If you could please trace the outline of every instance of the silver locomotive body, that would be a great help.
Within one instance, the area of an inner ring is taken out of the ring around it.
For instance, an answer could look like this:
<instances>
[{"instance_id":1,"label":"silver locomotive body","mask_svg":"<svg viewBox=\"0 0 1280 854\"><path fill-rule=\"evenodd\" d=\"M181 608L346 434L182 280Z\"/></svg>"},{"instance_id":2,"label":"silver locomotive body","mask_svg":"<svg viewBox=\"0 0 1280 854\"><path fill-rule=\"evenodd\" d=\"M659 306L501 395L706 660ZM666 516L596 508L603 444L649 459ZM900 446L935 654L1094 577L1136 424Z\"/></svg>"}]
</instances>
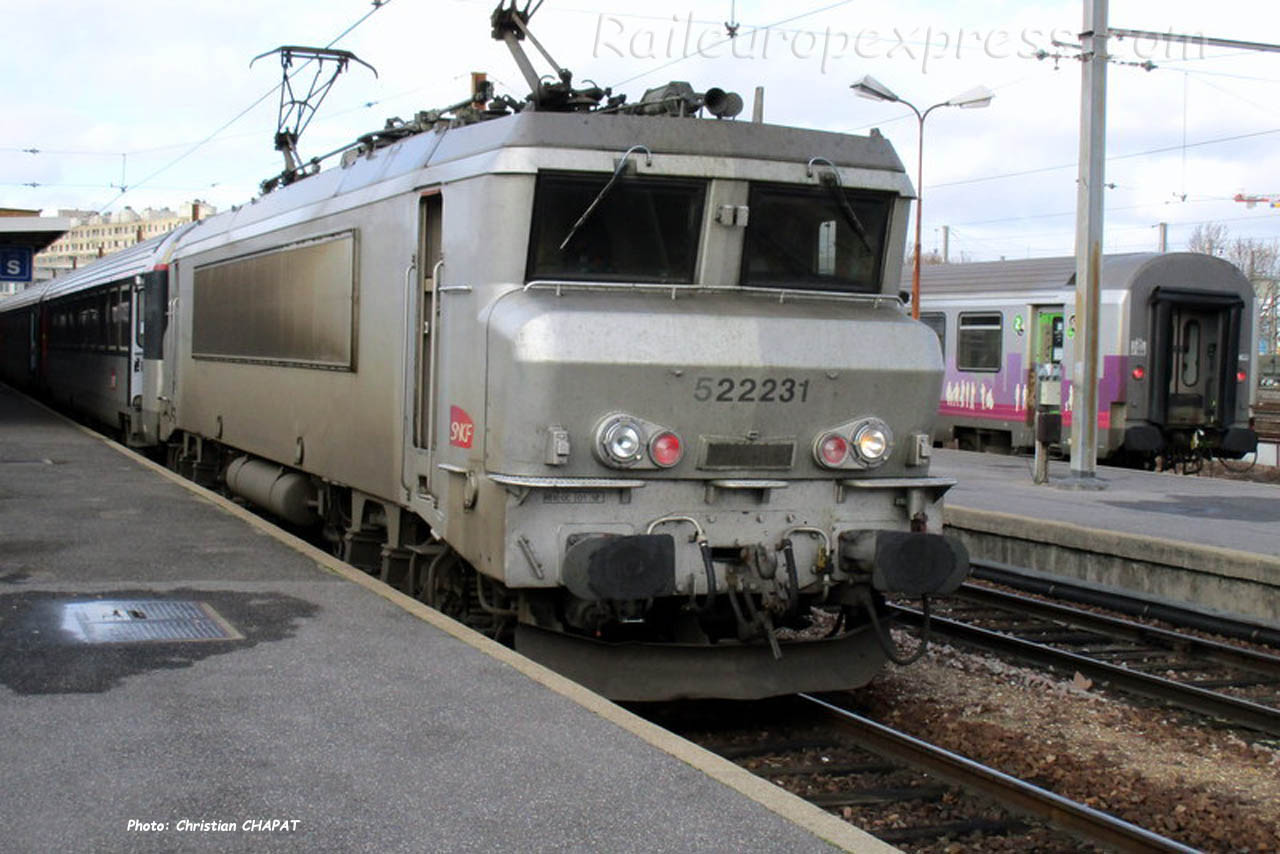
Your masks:
<instances>
[{"instance_id":1,"label":"silver locomotive body","mask_svg":"<svg viewBox=\"0 0 1280 854\"><path fill-rule=\"evenodd\" d=\"M752 696L862 684L879 668L884 655L866 617L883 589L929 594L955 586L966 559L941 537L940 497L948 483L927 477L929 434L943 369L929 331L904 315L896 291L910 186L885 141L757 125L683 119L531 113L425 134L347 159L344 165L201 225L182 248L177 262L176 427L187 439L179 465L244 453L228 480L232 489L269 505L276 478L305 477L317 490L296 489L274 509L300 521L314 505L344 553L433 604L479 625L512 627L517 648L614 697ZM830 640L784 643L779 628L806 626L817 602L849 612Z\"/></svg>"}]
</instances>

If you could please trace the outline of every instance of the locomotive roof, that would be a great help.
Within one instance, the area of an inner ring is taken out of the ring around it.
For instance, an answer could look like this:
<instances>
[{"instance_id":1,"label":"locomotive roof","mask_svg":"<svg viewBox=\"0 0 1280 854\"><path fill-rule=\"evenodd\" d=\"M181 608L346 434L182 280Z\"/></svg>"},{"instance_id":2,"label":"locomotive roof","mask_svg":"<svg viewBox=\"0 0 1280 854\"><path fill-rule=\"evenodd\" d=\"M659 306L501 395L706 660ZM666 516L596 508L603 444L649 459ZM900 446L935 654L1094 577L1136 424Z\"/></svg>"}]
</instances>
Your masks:
<instances>
[{"instance_id":1,"label":"locomotive roof","mask_svg":"<svg viewBox=\"0 0 1280 854\"><path fill-rule=\"evenodd\" d=\"M865 136L731 120L620 115L601 113L565 113L526 111L516 115L451 130L431 162L438 163L502 147L541 147L627 150L631 145L644 144L654 153L701 155L805 162L814 157L823 157L840 166L904 172L903 164L887 140L878 134Z\"/></svg>"},{"instance_id":2,"label":"locomotive roof","mask_svg":"<svg viewBox=\"0 0 1280 854\"><path fill-rule=\"evenodd\" d=\"M1066 290L1075 288L1076 256L1006 261L929 265L921 267L921 291L926 297L977 292L996 294L1004 292L1036 290ZM1123 253L1104 256L1101 273L1101 288L1129 290L1137 276L1147 265L1157 262L1174 266L1186 266L1188 262L1201 263L1208 259L1222 263L1219 259L1197 253ZM911 264L906 263L903 272L903 287L908 289L912 286Z\"/></svg>"},{"instance_id":3,"label":"locomotive roof","mask_svg":"<svg viewBox=\"0 0 1280 854\"><path fill-rule=\"evenodd\" d=\"M892 184L909 193L905 169L890 143L880 135L861 136L730 120L529 111L457 127L439 127L369 151L350 150L341 164L300 180L203 221L201 229L183 237L182 250L198 252L224 241L253 233L278 217L311 205L323 205L325 213L410 191L433 180L454 180L495 168L492 159L470 160L478 156L497 154L505 149L576 149L609 152L620 155L636 144L646 145L653 154L746 158L806 164L813 157L825 158L837 166L893 174ZM417 174L431 167L444 167L439 178ZM347 201L330 204L344 196Z\"/></svg>"}]
</instances>

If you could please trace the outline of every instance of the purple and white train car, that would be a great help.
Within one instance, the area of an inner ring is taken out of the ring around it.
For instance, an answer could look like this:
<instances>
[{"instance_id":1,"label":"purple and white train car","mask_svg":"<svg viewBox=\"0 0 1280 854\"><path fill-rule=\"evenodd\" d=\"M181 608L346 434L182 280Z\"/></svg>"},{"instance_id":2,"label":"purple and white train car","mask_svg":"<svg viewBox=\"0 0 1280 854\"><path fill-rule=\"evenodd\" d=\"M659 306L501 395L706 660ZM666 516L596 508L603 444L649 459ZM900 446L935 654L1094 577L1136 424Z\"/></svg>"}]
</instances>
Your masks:
<instances>
[{"instance_id":1,"label":"purple and white train car","mask_svg":"<svg viewBox=\"0 0 1280 854\"><path fill-rule=\"evenodd\" d=\"M1217 257L1194 253L1110 255L1104 258L1101 282L1098 456L1137 464L1215 456L1237 459L1257 447L1248 419L1253 289L1238 268ZM1034 446L1034 429L1029 414L1038 399L1060 410L1063 425L1062 450L1067 453L1074 398L1071 379L1076 353L1074 257L925 266L921 278L921 320L937 332L947 370L934 435L935 443L955 442L962 449L1010 452Z\"/></svg>"}]
</instances>

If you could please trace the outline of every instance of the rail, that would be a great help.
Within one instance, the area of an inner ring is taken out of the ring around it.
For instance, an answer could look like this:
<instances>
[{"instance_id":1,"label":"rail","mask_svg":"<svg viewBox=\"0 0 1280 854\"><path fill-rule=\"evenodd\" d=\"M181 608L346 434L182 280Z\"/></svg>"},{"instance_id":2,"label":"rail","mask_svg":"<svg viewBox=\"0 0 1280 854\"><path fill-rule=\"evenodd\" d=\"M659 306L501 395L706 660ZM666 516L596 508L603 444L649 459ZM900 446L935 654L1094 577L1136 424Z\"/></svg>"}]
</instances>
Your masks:
<instances>
[{"instance_id":1,"label":"rail","mask_svg":"<svg viewBox=\"0 0 1280 854\"><path fill-rule=\"evenodd\" d=\"M1177 852L1184 854L1197 850L1137 826L908 735L897 731L817 697L800 695L801 699L821 712L826 718L873 752L914 766L971 791L979 791L1008 807L1121 852Z\"/></svg>"}]
</instances>

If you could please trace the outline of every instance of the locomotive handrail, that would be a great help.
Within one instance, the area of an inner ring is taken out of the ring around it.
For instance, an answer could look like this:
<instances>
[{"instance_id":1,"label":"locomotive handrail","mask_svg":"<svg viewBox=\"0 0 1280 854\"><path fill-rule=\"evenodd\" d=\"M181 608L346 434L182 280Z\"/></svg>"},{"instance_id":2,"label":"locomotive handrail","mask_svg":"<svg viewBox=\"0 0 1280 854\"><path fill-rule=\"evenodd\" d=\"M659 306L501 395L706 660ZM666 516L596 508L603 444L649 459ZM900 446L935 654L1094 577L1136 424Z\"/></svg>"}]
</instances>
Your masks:
<instances>
[{"instance_id":1,"label":"locomotive handrail","mask_svg":"<svg viewBox=\"0 0 1280 854\"><path fill-rule=\"evenodd\" d=\"M428 342L430 349L428 356L430 363L428 367L427 400L426 448L427 454L434 454L435 449L436 389L437 381L438 351L437 342L439 337L436 333L437 315L439 311L438 294L440 290L440 275L445 262L442 256L432 268L432 283L430 307L430 316L427 322L431 324Z\"/></svg>"},{"instance_id":2,"label":"locomotive handrail","mask_svg":"<svg viewBox=\"0 0 1280 854\"><path fill-rule=\"evenodd\" d=\"M636 479L591 478L573 478L491 474L486 475L490 480L500 485L530 488L563 489L582 488L600 488L629 489L640 488L646 485L647 481Z\"/></svg>"},{"instance_id":3,"label":"locomotive handrail","mask_svg":"<svg viewBox=\"0 0 1280 854\"><path fill-rule=\"evenodd\" d=\"M878 308L882 302L902 303L896 295L880 293L869 294L805 289L775 288L757 286L713 285L678 283L612 282L540 279L528 281L521 291L555 289L557 296L564 290L626 290L636 292L670 293L673 299L680 293L729 293L777 297L780 303L790 298L803 299L827 299L854 302L868 302Z\"/></svg>"}]
</instances>

